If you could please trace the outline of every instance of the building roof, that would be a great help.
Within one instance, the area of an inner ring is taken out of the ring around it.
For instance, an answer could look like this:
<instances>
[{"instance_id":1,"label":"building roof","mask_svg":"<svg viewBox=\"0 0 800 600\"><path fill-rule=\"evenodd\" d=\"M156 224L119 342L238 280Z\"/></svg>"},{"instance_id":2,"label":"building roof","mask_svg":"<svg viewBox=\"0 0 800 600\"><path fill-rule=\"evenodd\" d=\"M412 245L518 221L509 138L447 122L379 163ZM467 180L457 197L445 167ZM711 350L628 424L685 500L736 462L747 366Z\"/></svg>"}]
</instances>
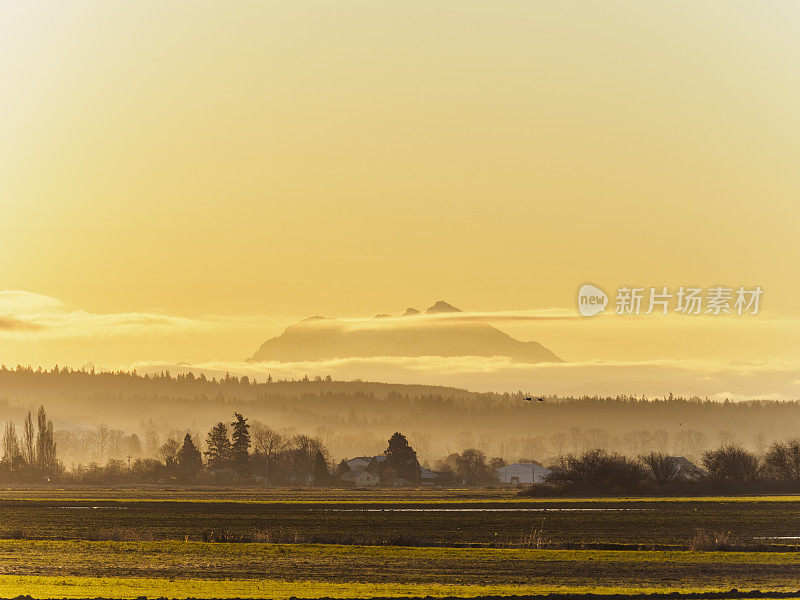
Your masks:
<instances>
[{"instance_id":1,"label":"building roof","mask_svg":"<svg viewBox=\"0 0 800 600\"><path fill-rule=\"evenodd\" d=\"M428 469L420 467L420 478L423 479L434 479L438 477L438 475L432 471Z\"/></svg>"},{"instance_id":2,"label":"building roof","mask_svg":"<svg viewBox=\"0 0 800 600\"><path fill-rule=\"evenodd\" d=\"M699 476L704 474L705 470L693 463L683 456L676 456L674 457L669 457L671 460L678 468L681 473L688 476Z\"/></svg>"},{"instance_id":3,"label":"building roof","mask_svg":"<svg viewBox=\"0 0 800 600\"><path fill-rule=\"evenodd\" d=\"M526 471L535 473L548 472L550 470L543 466L532 463L512 463L499 468L498 467L497 471Z\"/></svg>"}]
</instances>

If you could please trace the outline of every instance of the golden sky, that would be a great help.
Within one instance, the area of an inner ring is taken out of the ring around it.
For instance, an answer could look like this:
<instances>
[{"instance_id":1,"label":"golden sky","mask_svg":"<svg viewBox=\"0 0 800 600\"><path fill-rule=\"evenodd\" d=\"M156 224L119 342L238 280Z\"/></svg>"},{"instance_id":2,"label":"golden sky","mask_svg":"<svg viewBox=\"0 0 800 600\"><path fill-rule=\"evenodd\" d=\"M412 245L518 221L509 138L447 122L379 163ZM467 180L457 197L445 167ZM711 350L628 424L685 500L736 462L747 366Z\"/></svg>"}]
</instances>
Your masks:
<instances>
[{"instance_id":1,"label":"golden sky","mask_svg":"<svg viewBox=\"0 0 800 600\"><path fill-rule=\"evenodd\" d=\"M441 298L476 312L574 307L575 290L587 280L605 286L762 285L764 313L778 319L800 318L797 225L800 215L800 4L793 2L476 2L58 2L3 2L0 9L0 289L39 293L92 315L140 313L195 320L222 314L264 327L198 345L177 334L168 345L149 336L134 357L128 338L6 346L1 361L104 360L120 364L148 358L210 360L218 347L229 357L251 355L254 344L296 317L319 313L351 317L424 307ZM688 355L735 360L731 342L748 339L745 359L800 357L786 327L764 323L763 328L681 324L680 329L701 346L690 350L669 326L641 338L610 327L505 326L505 330L541 341L564 356L654 359Z\"/></svg>"}]
</instances>

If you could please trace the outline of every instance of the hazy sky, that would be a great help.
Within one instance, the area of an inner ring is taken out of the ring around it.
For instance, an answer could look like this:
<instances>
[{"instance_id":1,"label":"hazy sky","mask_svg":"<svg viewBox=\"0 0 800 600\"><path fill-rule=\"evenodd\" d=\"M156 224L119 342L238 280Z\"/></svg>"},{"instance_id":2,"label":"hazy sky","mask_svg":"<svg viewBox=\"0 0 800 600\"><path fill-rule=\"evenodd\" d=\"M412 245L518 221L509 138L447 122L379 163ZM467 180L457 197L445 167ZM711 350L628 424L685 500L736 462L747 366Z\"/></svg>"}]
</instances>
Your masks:
<instances>
[{"instance_id":1,"label":"hazy sky","mask_svg":"<svg viewBox=\"0 0 800 600\"><path fill-rule=\"evenodd\" d=\"M574 308L576 289L587 280L605 286L762 285L765 312L779 318L800 316L798 219L800 215L800 4L793 2L472 2L20 2L1 0L0 16L0 288L44 294L90 314L161 313L187 319L209 315L269 315L289 319L310 314L365 315L427 305L440 298L476 311ZM689 354L669 327L631 352L631 335L546 326L516 330L571 356L638 354L643 359ZM785 328L772 324L718 335L700 325L682 325L710 359L740 338L770 351L767 358L796 357ZM127 340L60 345L41 360L124 359ZM164 360L214 358L215 342L199 348L177 335ZM227 337L226 355L249 356L263 332L244 325L248 338ZM33 345L20 353L36 357Z\"/></svg>"}]
</instances>

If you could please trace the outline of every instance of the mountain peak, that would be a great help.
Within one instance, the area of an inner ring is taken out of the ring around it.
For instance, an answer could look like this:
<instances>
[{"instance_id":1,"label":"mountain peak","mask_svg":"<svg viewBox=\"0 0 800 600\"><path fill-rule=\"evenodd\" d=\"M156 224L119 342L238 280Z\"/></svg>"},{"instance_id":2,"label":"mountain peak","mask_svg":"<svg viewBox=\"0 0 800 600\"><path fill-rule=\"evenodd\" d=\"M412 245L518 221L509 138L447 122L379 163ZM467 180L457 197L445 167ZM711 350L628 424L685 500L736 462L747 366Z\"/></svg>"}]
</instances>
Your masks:
<instances>
[{"instance_id":1,"label":"mountain peak","mask_svg":"<svg viewBox=\"0 0 800 600\"><path fill-rule=\"evenodd\" d=\"M389 322L370 326L363 323L319 317L312 317L298 324L288 326L281 335L265 341L249 360L264 362L290 362L319 361L342 358L405 357L437 356L442 357L483 356L488 357L503 356L520 363L561 362L560 358L536 341L520 341L486 322L448 318L422 318L388 319L386 314L378 314L373 318ZM429 315L461 313L459 309L441 299L425 311ZM409 307L403 315L413 316L421 313Z\"/></svg>"},{"instance_id":2,"label":"mountain peak","mask_svg":"<svg viewBox=\"0 0 800 600\"><path fill-rule=\"evenodd\" d=\"M410 307L405 310L405 311L402 316L413 316L421 314L419 310L415 308L411 307Z\"/></svg>"},{"instance_id":3,"label":"mountain peak","mask_svg":"<svg viewBox=\"0 0 800 600\"><path fill-rule=\"evenodd\" d=\"M426 314L445 313L462 312L461 309L456 308L443 300L440 300L426 310Z\"/></svg>"},{"instance_id":4,"label":"mountain peak","mask_svg":"<svg viewBox=\"0 0 800 600\"><path fill-rule=\"evenodd\" d=\"M327 317L316 315L318 316L311 316L301 320L300 322L303 323L320 321L325 320L329 320L329 318Z\"/></svg>"}]
</instances>

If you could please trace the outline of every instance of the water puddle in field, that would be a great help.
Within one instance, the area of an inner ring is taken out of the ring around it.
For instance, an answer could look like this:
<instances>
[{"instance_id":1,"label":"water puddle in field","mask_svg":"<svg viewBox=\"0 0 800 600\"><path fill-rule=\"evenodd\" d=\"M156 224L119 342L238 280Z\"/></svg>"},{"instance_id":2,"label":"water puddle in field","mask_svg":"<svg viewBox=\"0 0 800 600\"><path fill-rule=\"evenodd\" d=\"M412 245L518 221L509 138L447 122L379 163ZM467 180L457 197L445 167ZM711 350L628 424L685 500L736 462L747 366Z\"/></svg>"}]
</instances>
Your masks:
<instances>
[{"instance_id":1,"label":"water puddle in field","mask_svg":"<svg viewBox=\"0 0 800 600\"><path fill-rule=\"evenodd\" d=\"M61 506L60 509L67 510L96 510L100 509L109 510L128 510L128 507L114 506Z\"/></svg>"},{"instance_id":2,"label":"water puddle in field","mask_svg":"<svg viewBox=\"0 0 800 600\"><path fill-rule=\"evenodd\" d=\"M609 512L631 512L652 511L656 509L652 508L580 508L576 507L564 508L548 508L538 507L534 508L506 507L493 508L483 507L453 508L433 508L404 507L400 508L345 508L321 509L332 512Z\"/></svg>"}]
</instances>

